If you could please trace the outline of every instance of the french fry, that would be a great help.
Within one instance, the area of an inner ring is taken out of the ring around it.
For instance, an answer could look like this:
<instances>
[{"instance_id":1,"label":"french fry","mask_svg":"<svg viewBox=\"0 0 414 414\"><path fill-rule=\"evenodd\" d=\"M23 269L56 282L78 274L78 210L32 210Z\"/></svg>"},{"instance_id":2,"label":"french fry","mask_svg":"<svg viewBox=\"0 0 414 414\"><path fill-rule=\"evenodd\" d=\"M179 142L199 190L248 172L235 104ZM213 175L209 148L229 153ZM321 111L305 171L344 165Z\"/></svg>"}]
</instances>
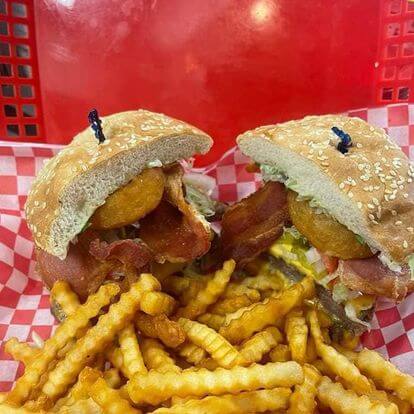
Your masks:
<instances>
[{"instance_id":1,"label":"french fry","mask_svg":"<svg viewBox=\"0 0 414 414\"><path fill-rule=\"evenodd\" d=\"M165 350L161 343L154 339L143 338L141 344L141 348L145 364L148 370L155 370L162 373L171 372L179 373L182 370L177 366L174 361Z\"/></svg>"},{"instance_id":2,"label":"french fry","mask_svg":"<svg viewBox=\"0 0 414 414\"><path fill-rule=\"evenodd\" d=\"M161 292L148 292L143 296L140 307L142 311L148 314L153 316L162 314L171 315L176 306L176 302L174 298L165 293Z\"/></svg>"},{"instance_id":3,"label":"french fry","mask_svg":"<svg viewBox=\"0 0 414 414\"><path fill-rule=\"evenodd\" d=\"M179 347L177 348L178 354L188 362L192 364L197 365L201 363L201 361L205 359L207 354L205 350L194 344L189 342L183 344Z\"/></svg>"},{"instance_id":4,"label":"french fry","mask_svg":"<svg viewBox=\"0 0 414 414\"><path fill-rule=\"evenodd\" d=\"M382 390L375 389L375 387L373 384L373 390L368 396L371 401L378 401L384 403L387 405L390 403L394 403L398 408L400 414L411 414L411 404L406 401L401 400L401 399L394 395Z\"/></svg>"},{"instance_id":5,"label":"french fry","mask_svg":"<svg viewBox=\"0 0 414 414\"><path fill-rule=\"evenodd\" d=\"M105 354L107 358L112 365L114 367L121 371L123 375L127 378L129 378L128 375L129 374L128 370L124 364L124 360L122 352L120 348L114 345L111 345L105 352Z\"/></svg>"},{"instance_id":6,"label":"french fry","mask_svg":"<svg viewBox=\"0 0 414 414\"><path fill-rule=\"evenodd\" d=\"M135 316L135 323L138 330L145 336L155 339L159 339L168 347L175 348L184 342L186 337L185 333L178 323L169 319L166 315L160 315L154 316L148 315L142 312L138 312Z\"/></svg>"},{"instance_id":7,"label":"french fry","mask_svg":"<svg viewBox=\"0 0 414 414\"><path fill-rule=\"evenodd\" d=\"M289 347L287 345L283 344L278 344L273 348L269 354L270 360L273 362L285 362L291 360L291 356Z\"/></svg>"},{"instance_id":8,"label":"french fry","mask_svg":"<svg viewBox=\"0 0 414 414\"><path fill-rule=\"evenodd\" d=\"M0 414L33 414L33 411L25 408L17 408L7 404L3 403L4 404L0 404ZM36 413L39 414L47 414L47 412L43 410L37 410Z\"/></svg>"},{"instance_id":9,"label":"french fry","mask_svg":"<svg viewBox=\"0 0 414 414\"><path fill-rule=\"evenodd\" d=\"M344 336L340 342L340 345L346 349L352 351L356 349L359 345L360 341L360 339L358 336L354 335L347 331L345 331Z\"/></svg>"},{"instance_id":10,"label":"french fry","mask_svg":"<svg viewBox=\"0 0 414 414\"><path fill-rule=\"evenodd\" d=\"M91 398L76 401L73 405L69 406L64 406L59 410L59 414L104 414L100 406L95 403Z\"/></svg>"},{"instance_id":11,"label":"french fry","mask_svg":"<svg viewBox=\"0 0 414 414\"><path fill-rule=\"evenodd\" d=\"M312 414L315 410L317 405L315 399L317 392L317 385L321 378L320 373L313 366L306 364L303 366L304 376L304 383L296 385L293 393L290 398L290 402L289 409L286 414L303 414L301 413Z\"/></svg>"},{"instance_id":12,"label":"french fry","mask_svg":"<svg viewBox=\"0 0 414 414\"><path fill-rule=\"evenodd\" d=\"M313 295L314 291L314 283L312 279L308 277L302 280L301 283L296 284L282 293L279 297L270 297L261 302L256 303L247 308L243 308L239 310L246 309L237 319L231 319L229 323L220 328L220 333L232 343L236 343L248 338L259 331L270 325L275 325L275 321L281 318L285 315L293 308L301 303L303 299L307 298Z\"/></svg>"},{"instance_id":13,"label":"french fry","mask_svg":"<svg viewBox=\"0 0 414 414\"><path fill-rule=\"evenodd\" d=\"M152 273L160 282L163 286L164 281L170 277L174 275L173 274L178 272L182 270L185 265L185 263L175 263L167 262L160 264L155 262L151 264L151 271Z\"/></svg>"},{"instance_id":14,"label":"french fry","mask_svg":"<svg viewBox=\"0 0 414 414\"><path fill-rule=\"evenodd\" d=\"M25 365L29 365L35 358L37 358L41 351L37 348L33 347L26 343L18 341L18 339L12 336L5 344L5 352L11 355L15 360L23 362Z\"/></svg>"},{"instance_id":15,"label":"french fry","mask_svg":"<svg viewBox=\"0 0 414 414\"><path fill-rule=\"evenodd\" d=\"M277 291L284 289L284 285L283 281L280 277L270 274L260 273L253 277L247 277L241 280L241 284L247 287L260 291L272 290Z\"/></svg>"},{"instance_id":16,"label":"french fry","mask_svg":"<svg viewBox=\"0 0 414 414\"><path fill-rule=\"evenodd\" d=\"M58 326L55 333L50 339L46 341L40 355L34 359L32 363L26 366L25 372L17 381L15 387L8 395L7 400L10 405L19 406L25 402L33 389L39 381L42 375L47 369L49 364L55 357L60 349L72 338L74 338L78 330L86 326L90 320L98 314L101 308L109 304L111 300L119 291L119 287L114 284L107 284L100 287L97 293L89 297L85 304L81 305L74 314L68 317L62 324Z\"/></svg>"},{"instance_id":17,"label":"french fry","mask_svg":"<svg viewBox=\"0 0 414 414\"><path fill-rule=\"evenodd\" d=\"M355 363L360 370L371 378L378 387L384 389L395 392L397 396L403 400L407 401L414 407L414 378L401 372L393 365L389 362L383 359L381 355L374 351L364 348L361 352L357 353L357 357Z\"/></svg>"},{"instance_id":18,"label":"french fry","mask_svg":"<svg viewBox=\"0 0 414 414\"><path fill-rule=\"evenodd\" d=\"M102 315L95 326L88 330L84 337L81 338L58 364L54 370L50 372L48 380L43 387L44 394L53 400L60 396L75 379L84 366L89 356L103 351L105 347L113 340L115 336L130 320L139 308L139 304L143 293L147 290L156 289L160 288L159 282L152 275L142 273L137 283L132 284L129 291L122 294L118 302L112 305L106 314Z\"/></svg>"},{"instance_id":19,"label":"french fry","mask_svg":"<svg viewBox=\"0 0 414 414\"><path fill-rule=\"evenodd\" d=\"M153 370L145 375L136 374L127 384L127 390L133 402L137 404L146 403L155 405L170 398L174 395L181 397L185 397L189 395L204 396L208 394L217 395L228 393L238 393L242 391L251 391L262 388L289 387L303 382L303 374L301 366L294 361L282 363L270 363L263 365L255 364L247 368L238 366L229 369L219 368L212 372L202 368L197 371L184 371L178 374L172 373L161 374Z\"/></svg>"},{"instance_id":20,"label":"french fry","mask_svg":"<svg viewBox=\"0 0 414 414\"><path fill-rule=\"evenodd\" d=\"M177 297L181 295L190 287L191 281L189 278L181 276L174 275L170 275L170 276L166 278L161 281L162 290L169 294Z\"/></svg>"},{"instance_id":21,"label":"french fry","mask_svg":"<svg viewBox=\"0 0 414 414\"><path fill-rule=\"evenodd\" d=\"M220 300L213 305L209 307L209 312L219 315L225 315L229 313L232 313L236 311L241 308L251 305L254 302L245 294L241 295L227 298Z\"/></svg>"},{"instance_id":22,"label":"french fry","mask_svg":"<svg viewBox=\"0 0 414 414\"><path fill-rule=\"evenodd\" d=\"M232 298L230 297L245 295L249 297L249 298L252 302L256 302L260 300L261 296L259 291L240 284L233 282L229 282L222 296L225 298Z\"/></svg>"},{"instance_id":23,"label":"french fry","mask_svg":"<svg viewBox=\"0 0 414 414\"><path fill-rule=\"evenodd\" d=\"M179 301L181 305L185 306L196 298L197 294L203 289L205 288L210 278L209 276L205 276L203 279L186 277L188 281L188 288L184 290L184 291L179 297Z\"/></svg>"},{"instance_id":24,"label":"french fry","mask_svg":"<svg viewBox=\"0 0 414 414\"><path fill-rule=\"evenodd\" d=\"M235 395L212 396L201 399L192 399L180 404L171 406L170 408L159 408L151 414L203 414L207 413L212 414L245 414L254 412L258 413L282 409L287 409L289 398L291 391L287 388L274 388L274 389L245 392Z\"/></svg>"},{"instance_id":25,"label":"french fry","mask_svg":"<svg viewBox=\"0 0 414 414\"><path fill-rule=\"evenodd\" d=\"M118 369L116 368L111 368L103 372L103 377L107 383L109 387L114 388L114 389L119 388L122 384L122 379Z\"/></svg>"},{"instance_id":26,"label":"french fry","mask_svg":"<svg viewBox=\"0 0 414 414\"><path fill-rule=\"evenodd\" d=\"M53 411L60 412L62 407L69 407L74 405L78 401L84 400L89 398L88 389L92 382L101 376L101 373L97 370L89 367L85 367L80 373L77 381L72 387L66 396L63 397L58 400L53 408Z\"/></svg>"},{"instance_id":27,"label":"french fry","mask_svg":"<svg viewBox=\"0 0 414 414\"><path fill-rule=\"evenodd\" d=\"M335 379L336 375L335 372L332 371L324 361L320 359L317 359L313 361L312 364L319 372L325 376L327 376L332 379Z\"/></svg>"},{"instance_id":28,"label":"french fry","mask_svg":"<svg viewBox=\"0 0 414 414\"><path fill-rule=\"evenodd\" d=\"M343 378L349 386L359 394L368 394L372 391L372 387L368 379L363 375L361 373L358 368L343 355L337 351L334 347L327 345L323 343L322 335L318 320L316 311L311 309L308 314L311 332L315 342L317 353L328 367L337 375Z\"/></svg>"},{"instance_id":29,"label":"french fry","mask_svg":"<svg viewBox=\"0 0 414 414\"><path fill-rule=\"evenodd\" d=\"M352 414L356 413L375 414L398 414L398 409L396 405L392 403L385 405L377 401L372 401L366 395L362 396L358 396L354 391L345 389L340 383L334 383L327 377L322 377L322 378L318 386L318 397L322 402L324 404L328 406L337 414Z\"/></svg>"},{"instance_id":30,"label":"french fry","mask_svg":"<svg viewBox=\"0 0 414 414\"><path fill-rule=\"evenodd\" d=\"M119 392L109 387L103 378L99 378L89 387L88 392L90 396L102 409L104 413L113 414L140 414L141 411L132 407L126 399L122 398Z\"/></svg>"},{"instance_id":31,"label":"french fry","mask_svg":"<svg viewBox=\"0 0 414 414\"><path fill-rule=\"evenodd\" d=\"M204 313L204 314L198 317L198 321L212 328L217 331L218 331L223 324L224 324L225 318L224 316L216 314L210 313Z\"/></svg>"},{"instance_id":32,"label":"french fry","mask_svg":"<svg viewBox=\"0 0 414 414\"><path fill-rule=\"evenodd\" d=\"M51 290L50 300L53 307L53 303L57 303L60 307L66 316L73 314L80 305L79 297L74 293L69 284L65 281L56 281Z\"/></svg>"},{"instance_id":33,"label":"french fry","mask_svg":"<svg viewBox=\"0 0 414 414\"><path fill-rule=\"evenodd\" d=\"M120 348L122 353L123 359L123 365L125 366L127 373L127 377L130 378L137 373L145 373L147 372L140 349L135 331L132 323L129 323L126 327L121 330L118 336L119 340Z\"/></svg>"},{"instance_id":34,"label":"french fry","mask_svg":"<svg viewBox=\"0 0 414 414\"><path fill-rule=\"evenodd\" d=\"M306 362L311 363L316 360L318 356L317 354L315 342L312 336L309 336L307 340L306 358Z\"/></svg>"},{"instance_id":35,"label":"french fry","mask_svg":"<svg viewBox=\"0 0 414 414\"><path fill-rule=\"evenodd\" d=\"M292 311L287 315L285 323L285 329L287 341L291 352L291 356L293 360L303 364L306 359L307 344L308 334L308 327L305 318L300 314L294 311Z\"/></svg>"},{"instance_id":36,"label":"french fry","mask_svg":"<svg viewBox=\"0 0 414 414\"><path fill-rule=\"evenodd\" d=\"M217 361L210 357L208 358L206 358L200 362L197 366L197 367L201 368L205 368L211 371L213 371L221 366L217 363Z\"/></svg>"},{"instance_id":37,"label":"french fry","mask_svg":"<svg viewBox=\"0 0 414 414\"><path fill-rule=\"evenodd\" d=\"M209 353L214 360L221 366L226 368L230 368L236 365L246 365L247 362L235 347L234 347L218 333L204 324L184 318L180 318L178 322L184 330L189 340Z\"/></svg>"},{"instance_id":38,"label":"french fry","mask_svg":"<svg viewBox=\"0 0 414 414\"><path fill-rule=\"evenodd\" d=\"M250 363L259 362L263 357L267 353L279 343L283 340L282 334L280 332L277 327L268 327L262 331L257 333L249 339L242 343L239 349L240 354Z\"/></svg>"},{"instance_id":39,"label":"french fry","mask_svg":"<svg viewBox=\"0 0 414 414\"><path fill-rule=\"evenodd\" d=\"M177 310L177 317L181 317L189 319L195 319L206 311L208 306L216 302L218 298L224 291L235 268L235 260L229 260L224 263L222 268L215 272L213 278L208 281L204 289L201 289L197 294L193 301L189 302L186 306Z\"/></svg>"}]
</instances>

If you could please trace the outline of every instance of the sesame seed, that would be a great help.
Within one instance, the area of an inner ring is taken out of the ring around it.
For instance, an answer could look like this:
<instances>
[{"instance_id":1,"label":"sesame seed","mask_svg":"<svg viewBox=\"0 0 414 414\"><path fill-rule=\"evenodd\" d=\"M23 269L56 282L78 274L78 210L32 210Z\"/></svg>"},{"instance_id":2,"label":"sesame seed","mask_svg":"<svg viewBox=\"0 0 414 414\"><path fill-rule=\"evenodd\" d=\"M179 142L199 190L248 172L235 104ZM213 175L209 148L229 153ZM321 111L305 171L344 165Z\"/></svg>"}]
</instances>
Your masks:
<instances>
[{"instance_id":1,"label":"sesame seed","mask_svg":"<svg viewBox=\"0 0 414 414\"><path fill-rule=\"evenodd\" d=\"M375 206L373 204L369 203L367 204L368 208L373 209L375 209Z\"/></svg>"},{"instance_id":2,"label":"sesame seed","mask_svg":"<svg viewBox=\"0 0 414 414\"><path fill-rule=\"evenodd\" d=\"M405 239L403 242L403 246L404 248L408 248L408 243Z\"/></svg>"},{"instance_id":3,"label":"sesame seed","mask_svg":"<svg viewBox=\"0 0 414 414\"><path fill-rule=\"evenodd\" d=\"M329 163L324 161L324 162L321 163L322 166L328 167L329 165Z\"/></svg>"},{"instance_id":4,"label":"sesame seed","mask_svg":"<svg viewBox=\"0 0 414 414\"><path fill-rule=\"evenodd\" d=\"M363 202L358 202L357 205L359 209L362 209L363 204L361 203Z\"/></svg>"},{"instance_id":5,"label":"sesame seed","mask_svg":"<svg viewBox=\"0 0 414 414\"><path fill-rule=\"evenodd\" d=\"M379 202L377 198L374 197L372 200L375 205L379 206Z\"/></svg>"},{"instance_id":6,"label":"sesame seed","mask_svg":"<svg viewBox=\"0 0 414 414\"><path fill-rule=\"evenodd\" d=\"M348 197L351 198L353 198L353 194L350 190L348 193Z\"/></svg>"},{"instance_id":7,"label":"sesame seed","mask_svg":"<svg viewBox=\"0 0 414 414\"><path fill-rule=\"evenodd\" d=\"M394 216L398 215L397 214L397 211L395 210L391 210L391 214Z\"/></svg>"},{"instance_id":8,"label":"sesame seed","mask_svg":"<svg viewBox=\"0 0 414 414\"><path fill-rule=\"evenodd\" d=\"M402 223L402 221L398 220L395 222L395 225L401 225Z\"/></svg>"},{"instance_id":9,"label":"sesame seed","mask_svg":"<svg viewBox=\"0 0 414 414\"><path fill-rule=\"evenodd\" d=\"M373 214L369 214L368 216L371 220L375 220L375 216Z\"/></svg>"},{"instance_id":10,"label":"sesame seed","mask_svg":"<svg viewBox=\"0 0 414 414\"><path fill-rule=\"evenodd\" d=\"M404 193L403 196L405 199L408 198L409 194L408 193Z\"/></svg>"},{"instance_id":11,"label":"sesame seed","mask_svg":"<svg viewBox=\"0 0 414 414\"><path fill-rule=\"evenodd\" d=\"M407 227L407 231L410 231L408 232L413 233L414 232L414 228L412 227Z\"/></svg>"},{"instance_id":12,"label":"sesame seed","mask_svg":"<svg viewBox=\"0 0 414 414\"><path fill-rule=\"evenodd\" d=\"M358 143L356 144L357 148L362 148L362 144L360 143Z\"/></svg>"},{"instance_id":13,"label":"sesame seed","mask_svg":"<svg viewBox=\"0 0 414 414\"><path fill-rule=\"evenodd\" d=\"M343 182L339 184L339 188L342 189L344 189L345 185Z\"/></svg>"}]
</instances>

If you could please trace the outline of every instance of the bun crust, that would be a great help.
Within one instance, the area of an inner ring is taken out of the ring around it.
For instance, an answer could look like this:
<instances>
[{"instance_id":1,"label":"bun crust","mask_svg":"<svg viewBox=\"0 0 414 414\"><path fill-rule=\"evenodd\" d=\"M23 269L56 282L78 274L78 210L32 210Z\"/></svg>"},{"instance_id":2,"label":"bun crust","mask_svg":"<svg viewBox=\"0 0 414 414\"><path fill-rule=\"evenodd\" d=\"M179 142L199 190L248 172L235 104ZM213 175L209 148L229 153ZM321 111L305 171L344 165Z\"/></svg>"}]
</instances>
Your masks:
<instances>
[{"instance_id":1,"label":"bun crust","mask_svg":"<svg viewBox=\"0 0 414 414\"><path fill-rule=\"evenodd\" d=\"M118 113L102 118L102 127L106 140L100 145L89 127L74 137L73 141L45 164L32 185L25 207L26 218L37 247L61 259L65 258L69 243L83 228L95 210L104 203L108 195L129 182L152 162L159 160L164 165L199 154L207 153L212 145L212 139L202 131L186 123L164 115L143 110Z\"/></svg>"},{"instance_id":2,"label":"bun crust","mask_svg":"<svg viewBox=\"0 0 414 414\"><path fill-rule=\"evenodd\" d=\"M363 237L370 246L384 253L398 263L405 263L414 250L414 187L413 182L414 170L407 157L397 145L390 140L384 130L370 125L361 119L335 115L310 116L301 120L260 127L240 135L237 140L241 151L258 163L276 166L290 178L306 189L307 195L315 198L335 218L355 233ZM353 145L345 156L335 148L339 139L330 128L336 126L351 136Z\"/></svg>"}]
</instances>

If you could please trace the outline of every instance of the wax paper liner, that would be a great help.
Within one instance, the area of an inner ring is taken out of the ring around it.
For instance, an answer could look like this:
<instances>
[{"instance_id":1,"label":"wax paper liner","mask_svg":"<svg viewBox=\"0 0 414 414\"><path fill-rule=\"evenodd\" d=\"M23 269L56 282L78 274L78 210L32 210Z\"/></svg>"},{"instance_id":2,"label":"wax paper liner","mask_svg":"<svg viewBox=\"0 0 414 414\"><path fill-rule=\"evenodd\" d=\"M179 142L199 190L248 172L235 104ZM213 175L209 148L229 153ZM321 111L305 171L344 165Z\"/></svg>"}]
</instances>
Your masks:
<instances>
[{"instance_id":1,"label":"wax paper liner","mask_svg":"<svg viewBox=\"0 0 414 414\"><path fill-rule=\"evenodd\" d=\"M23 371L22 365L12 360L4 351L4 341L14 336L23 341L31 341L33 331L45 339L50 336L56 323L49 309L49 294L35 273L34 246L24 219L23 207L33 178L45 161L56 153L61 147L46 145L2 143L0 147L0 391L8 391L12 386L14 381ZM414 293L402 303L396 306L392 303L380 300L373 322L371 331L363 336L364 346L376 349L389 358L403 371L414 374ZM206 168L194 170L213 176L217 182L214 196L224 201L235 201L254 191L260 184L260 176L246 172L245 167L248 160L234 147L222 156L220 160ZM373 124L387 129L392 138L397 142L410 157L414 158L414 105L404 104L385 107L355 110L347 112L350 116L357 116Z\"/></svg>"}]
</instances>

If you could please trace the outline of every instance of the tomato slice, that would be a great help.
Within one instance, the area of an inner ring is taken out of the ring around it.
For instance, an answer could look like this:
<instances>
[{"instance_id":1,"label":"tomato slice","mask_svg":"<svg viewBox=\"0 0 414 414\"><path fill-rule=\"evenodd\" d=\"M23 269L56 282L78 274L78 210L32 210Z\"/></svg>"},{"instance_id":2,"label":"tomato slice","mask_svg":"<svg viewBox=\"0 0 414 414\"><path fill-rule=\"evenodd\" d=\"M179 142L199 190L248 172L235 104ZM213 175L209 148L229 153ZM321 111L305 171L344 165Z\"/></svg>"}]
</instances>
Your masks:
<instances>
[{"instance_id":1,"label":"tomato slice","mask_svg":"<svg viewBox=\"0 0 414 414\"><path fill-rule=\"evenodd\" d=\"M320 255L326 269L329 274L335 272L338 266L339 260L337 257L330 256L319 252Z\"/></svg>"}]
</instances>

